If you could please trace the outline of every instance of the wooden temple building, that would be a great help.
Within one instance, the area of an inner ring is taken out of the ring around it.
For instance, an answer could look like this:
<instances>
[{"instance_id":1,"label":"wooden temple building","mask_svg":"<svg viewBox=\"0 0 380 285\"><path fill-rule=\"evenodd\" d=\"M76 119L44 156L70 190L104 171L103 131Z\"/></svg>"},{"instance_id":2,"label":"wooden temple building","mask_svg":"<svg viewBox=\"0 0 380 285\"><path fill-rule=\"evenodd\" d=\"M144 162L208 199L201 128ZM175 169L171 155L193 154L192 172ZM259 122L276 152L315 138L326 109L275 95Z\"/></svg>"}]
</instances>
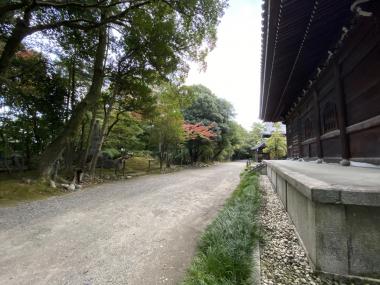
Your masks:
<instances>
[{"instance_id":1,"label":"wooden temple building","mask_svg":"<svg viewBox=\"0 0 380 285\"><path fill-rule=\"evenodd\" d=\"M282 121L287 127L288 158L304 158L278 161L266 161L268 177L296 228L299 238L307 253L311 264L316 271L344 278L356 278L365 280L353 284L380 284L380 0L263 0L261 88L260 118L266 121Z\"/></svg>"},{"instance_id":2,"label":"wooden temple building","mask_svg":"<svg viewBox=\"0 0 380 285\"><path fill-rule=\"evenodd\" d=\"M286 123L287 129L288 157L301 157L305 159L322 158L327 162L344 160L345 165L349 160L376 164L380 164L380 36L379 1L322 0L316 1L264 1L262 74L261 83L261 104L260 117L266 121L282 121Z\"/></svg>"}]
</instances>

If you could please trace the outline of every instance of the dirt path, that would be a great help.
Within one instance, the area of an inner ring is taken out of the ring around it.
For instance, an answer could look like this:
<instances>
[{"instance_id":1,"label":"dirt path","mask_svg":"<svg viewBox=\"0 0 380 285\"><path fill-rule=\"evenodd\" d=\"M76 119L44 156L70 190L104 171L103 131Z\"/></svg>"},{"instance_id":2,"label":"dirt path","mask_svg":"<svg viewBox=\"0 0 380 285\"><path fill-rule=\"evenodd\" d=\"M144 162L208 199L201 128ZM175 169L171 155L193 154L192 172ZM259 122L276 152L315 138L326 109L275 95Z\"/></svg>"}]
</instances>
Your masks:
<instances>
[{"instance_id":1,"label":"dirt path","mask_svg":"<svg viewBox=\"0 0 380 285\"><path fill-rule=\"evenodd\" d=\"M239 181L239 174L245 164L238 162L234 162L202 169L188 170L171 174L146 176L123 182L113 183L55 198L24 204L10 208L0 208L0 284L139 284L177 284L181 281L194 253L198 237L204 228L213 218Z\"/></svg>"}]
</instances>

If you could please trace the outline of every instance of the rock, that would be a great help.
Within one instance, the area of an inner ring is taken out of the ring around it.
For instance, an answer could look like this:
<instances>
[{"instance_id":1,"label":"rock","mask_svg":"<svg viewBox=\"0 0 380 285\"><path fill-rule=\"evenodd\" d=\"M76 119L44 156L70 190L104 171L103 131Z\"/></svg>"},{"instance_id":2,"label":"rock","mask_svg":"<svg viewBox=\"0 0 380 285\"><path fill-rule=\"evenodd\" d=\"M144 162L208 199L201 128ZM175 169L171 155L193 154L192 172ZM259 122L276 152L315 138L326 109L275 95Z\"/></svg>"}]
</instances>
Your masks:
<instances>
[{"instance_id":1,"label":"rock","mask_svg":"<svg viewBox=\"0 0 380 285\"><path fill-rule=\"evenodd\" d=\"M126 179L131 179L133 177L131 176L126 176Z\"/></svg>"},{"instance_id":2,"label":"rock","mask_svg":"<svg viewBox=\"0 0 380 285\"><path fill-rule=\"evenodd\" d=\"M69 186L69 184L66 184L62 183L61 185L64 189L68 190Z\"/></svg>"},{"instance_id":3,"label":"rock","mask_svg":"<svg viewBox=\"0 0 380 285\"><path fill-rule=\"evenodd\" d=\"M261 261L261 272L262 284L297 284L332 285L335 281L325 278L321 279L315 274L311 274L312 270L308 262L307 256L298 239L294 228L277 195L273 190L269 181L266 176L261 176L261 184L263 205L260 214L260 218L264 239L264 246L260 247Z\"/></svg>"},{"instance_id":4,"label":"rock","mask_svg":"<svg viewBox=\"0 0 380 285\"><path fill-rule=\"evenodd\" d=\"M61 184L62 187L69 191L74 191L75 189L75 184L71 183L72 184Z\"/></svg>"},{"instance_id":5,"label":"rock","mask_svg":"<svg viewBox=\"0 0 380 285\"><path fill-rule=\"evenodd\" d=\"M82 188L82 186L77 184L75 186L76 191L77 190L81 190Z\"/></svg>"},{"instance_id":6,"label":"rock","mask_svg":"<svg viewBox=\"0 0 380 285\"><path fill-rule=\"evenodd\" d=\"M52 180L50 180L50 187L55 188L56 188L56 183Z\"/></svg>"},{"instance_id":7,"label":"rock","mask_svg":"<svg viewBox=\"0 0 380 285\"><path fill-rule=\"evenodd\" d=\"M23 183L27 184L31 184L32 182L32 180L28 178L22 178Z\"/></svg>"}]
</instances>

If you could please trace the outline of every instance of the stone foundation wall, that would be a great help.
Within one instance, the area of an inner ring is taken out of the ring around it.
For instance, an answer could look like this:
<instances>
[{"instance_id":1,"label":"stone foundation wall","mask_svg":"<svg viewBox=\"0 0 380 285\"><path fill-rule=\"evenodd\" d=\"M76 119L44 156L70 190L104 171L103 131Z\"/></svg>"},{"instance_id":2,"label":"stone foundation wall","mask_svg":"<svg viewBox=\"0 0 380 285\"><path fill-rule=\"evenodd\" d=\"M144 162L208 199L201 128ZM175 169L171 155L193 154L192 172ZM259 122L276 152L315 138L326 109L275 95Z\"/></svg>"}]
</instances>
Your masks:
<instances>
[{"instance_id":1,"label":"stone foundation wall","mask_svg":"<svg viewBox=\"0 0 380 285\"><path fill-rule=\"evenodd\" d=\"M273 186L296 228L297 232L315 270L340 275L348 275L375 278L380 278L380 207L373 206L334 204L314 201L298 188L302 188L296 180L286 178L286 175L282 175L280 170L267 165L267 174Z\"/></svg>"}]
</instances>

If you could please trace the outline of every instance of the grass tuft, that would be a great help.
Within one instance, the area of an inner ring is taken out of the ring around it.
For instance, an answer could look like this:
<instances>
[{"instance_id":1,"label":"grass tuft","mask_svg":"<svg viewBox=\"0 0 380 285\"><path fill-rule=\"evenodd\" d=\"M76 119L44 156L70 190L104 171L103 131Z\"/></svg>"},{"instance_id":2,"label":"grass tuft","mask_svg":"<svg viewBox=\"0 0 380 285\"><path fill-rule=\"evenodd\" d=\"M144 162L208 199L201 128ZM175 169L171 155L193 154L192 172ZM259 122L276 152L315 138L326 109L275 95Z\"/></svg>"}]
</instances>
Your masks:
<instances>
[{"instance_id":1,"label":"grass tuft","mask_svg":"<svg viewBox=\"0 0 380 285\"><path fill-rule=\"evenodd\" d=\"M259 239L258 231L256 223L255 223L260 204L260 194L258 188L258 175L247 172L244 172L241 176L241 182L215 220L207 228L201 238L198 251L190 267L182 285L208 285L215 284L220 285L239 284L243 285L247 284L251 284L252 264L252 251L255 241Z\"/></svg>"}]
</instances>

